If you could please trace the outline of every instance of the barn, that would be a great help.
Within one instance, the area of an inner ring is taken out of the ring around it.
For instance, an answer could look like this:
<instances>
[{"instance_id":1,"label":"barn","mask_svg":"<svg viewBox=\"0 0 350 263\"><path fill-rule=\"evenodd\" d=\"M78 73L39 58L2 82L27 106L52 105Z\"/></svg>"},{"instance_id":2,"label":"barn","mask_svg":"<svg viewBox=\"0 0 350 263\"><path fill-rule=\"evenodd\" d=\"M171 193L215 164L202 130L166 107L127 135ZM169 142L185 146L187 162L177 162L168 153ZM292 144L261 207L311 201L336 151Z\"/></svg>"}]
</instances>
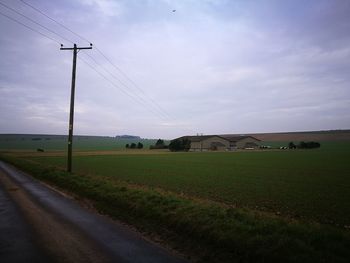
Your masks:
<instances>
[{"instance_id":1,"label":"barn","mask_svg":"<svg viewBox=\"0 0 350 263\"><path fill-rule=\"evenodd\" d=\"M230 151L238 149L255 149L259 147L260 140L257 139L251 136L237 135L203 135L199 136L184 136L176 139L188 139L191 143L190 151L207 151L209 150Z\"/></svg>"}]
</instances>

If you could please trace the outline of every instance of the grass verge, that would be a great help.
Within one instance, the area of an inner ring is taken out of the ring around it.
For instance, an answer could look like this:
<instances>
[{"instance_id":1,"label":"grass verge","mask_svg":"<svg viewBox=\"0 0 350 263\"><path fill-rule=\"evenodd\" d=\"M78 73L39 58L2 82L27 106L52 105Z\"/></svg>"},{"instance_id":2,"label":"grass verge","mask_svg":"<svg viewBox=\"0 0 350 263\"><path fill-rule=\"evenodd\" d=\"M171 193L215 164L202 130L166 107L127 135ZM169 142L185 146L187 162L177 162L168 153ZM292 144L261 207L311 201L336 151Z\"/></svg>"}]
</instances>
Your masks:
<instances>
[{"instance_id":1,"label":"grass verge","mask_svg":"<svg viewBox=\"0 0 350 263\"><path fill-rule=\"evenodd\" d=\"M327 226L296 221L292 221L247 210L238 209L213 203L209 203L186 199L170 193L161 193L155 190L145 188L137 189L130 187L126 184L86 175L69 174L51 167L37 164L24 159L5 156L0 156L5 161L12 164L29 173L36 178L57 186L81 197L89 199L99 211L115 218L132 224L143 231L154 232L181 251L191 255L195 255L192 259L201 262L345 262L350 259L350 236L347 231Z\"/></svg>"}]
</instances>

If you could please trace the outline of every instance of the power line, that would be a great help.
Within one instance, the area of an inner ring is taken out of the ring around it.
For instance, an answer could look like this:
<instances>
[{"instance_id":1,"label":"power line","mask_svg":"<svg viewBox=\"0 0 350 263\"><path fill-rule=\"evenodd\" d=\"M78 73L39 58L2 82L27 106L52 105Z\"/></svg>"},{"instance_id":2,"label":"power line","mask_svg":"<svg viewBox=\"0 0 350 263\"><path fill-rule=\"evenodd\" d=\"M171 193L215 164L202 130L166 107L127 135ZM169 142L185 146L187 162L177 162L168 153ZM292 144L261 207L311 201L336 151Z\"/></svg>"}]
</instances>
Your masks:
<instances>
[{"instance_id":1,"label":"power line","mask_svg":"<svg viewBox=\"0 0 350 263\"><path fill-rule=\"evenodd\" d=\"M119 90L130 98L137 103L140 103L150 111L154 114L163 119L164 117L160 115L159 114L159 113L154 111L154 109L149 108L148 109L147 104L142 103L142 101L136 100L136 98L132 95L116 84L111 80L108 78L87 61L81 57L80 58L81 62L82 61L94 71L104 79L111 84L111 85Z\"/></svg>"},{"instance_id":2,"label":"power line","mask_svg":"<svg viewBox=\"0 0 350 263\"><path fill-rule=\"evenodd\" d=\"M141 101L146 104L148 104L148 101L146 100L141 96L131 90L129 86L128 86L122 81L114 74L107 69L102 65L92 56L87 53L83 53L86 55L98 66L101 67L101 68L115 79L123 86L128 89L129 89L129 92L139 99ZM160 114L165 118L168 118L168 116L161 111L159 111L156 107L152 107L154 111L158 112ZM153 104L149 104L150 107Z\"/></svg>"},{"instance_id":3,"label":"power line","mask_svg":"<svg viewBox=\"0 0 350 263\"><path fill-rule=\"evenodd\" d=\"M90 44L91 42L82 36L75 32L70 29L61 23L49 16L39 9L28 3L23 0L18 0L20 1L24 4L38 12L47 18L56 23L73 34L83 40L89 43Z\"/></svg>"},{"instance_id":4,"label":"power line","mask_svg":"<svg viewBox=\"0 0 350 263\"><path fill-rule=\"evenodd\" d=\"M131 94L127 91L116 84L102 73L98 70L92 65L84 59L81 56L80 59L93 70L103 78L111 84L111 85L119 90L130 98L137 103L142 105L142 106L146 108L152 113L165 121L164 116L161 115L152 108L148 107L147 103L145 103L139 98L135 97L135 95Z\"/></svg>"},{"instance_id":5,"label":"power line","mask_svg":"<svg viewBox=\"0 0 350 263\"><path fill-rule=\"evenodd\" d=\"M124 72L117 66L95 45L94 44L94 48L99 52L101 56L105 59L132 84L135 88L146 96L148 97L148 98L158 109L160 111L170 119L172 119L172 117L155 101L142 90L132 79L128 77L126 73ZM30 4L23 0L19 0L23 3L29 7L43 15L52 21L56 23L76 36L85 41L89 43L92 43L84 37L70 29L64 25L53 18L49 16L39 9Z\"/></svg>"},{"instance_id":6,"label":"power line","mask_svg":"<svg viewBox=\"0 0 350 263\"><path fill-rule=\"evenodd\" d=\"M162 114L167 116L168 119L173 119L160 105L149 96L124 72L117 66L100 50L95 46L96 49L104 59L105 59L122 75L138 90L148 97L148 98L159 110ZM91 44L91 42L87 39L64 25L55 19L51 17L44 12L32 5L23 0L18 0L20 1L27 6L49 19L76 36L81 39ZM54 39L28 26L6 15L1 13L1 14L14 21L24 26L33 31L38 33L47 38L56 42L57 43L61 44L61 43ZM111 82L110 80L109 80L84 60L82 61L85 63L105 79ZM60 35L53 31L53 33L72 43L74 43L73 42ZM132 98L135 100L131 95L127 93L123 90L123 93ZM119 87L112 82L111 84L121 90L120 87ZM151 111L154 113L154 110Z\"/></svg>"},{"instance_id":7,"label":"power line","mask_svg":"<svg viewBox=\"0 0 350 263\"><path fill-rule=\"evenodd\" d=\"M0 14L5 17L25 27L30 30L39 34L46 38L55 42L59 44L61 44L60 42L53 38L27 25L26 25L23 23L14 18L11 17L5 14L0 11Z\"/></svg>"},{"instance_id":8,"label":"power line","mask_svg":"<svg viewBox=\"0 0 350 263\"><path fill-rule=\"evenodd\" d=\"M40 26L41 27L54 34L67 41L71 43L73 43L73 42L61 35L45 26L38 22L23 14L12 8L1 2L0 1L0 5L1 5L21 16L27 19L33 23Z\"/></svg>"},{"instance_id":9,"label":"power line","mask_svg":"<svg viewBox=\"0 0 350 263\"><path fill-rule=\"evenodd\" d=\"M140 101L136 100L133 96L119 86L117 85L112 81L108 78L102 73L93 66L91 64L81 57L80 58L81 62L82 61L94 71L104 79L111 84L111 85L119 90L130 98L137 103L140 103ZM164 117L160 115L152 109L151 108L147 108L147 105L143 103L141 103L141 104L154 114L161 118L165 118Z\"/></svg>"},{"instance_id":10,"label":"power line","mask_svg":"<svg viewBox=\"0 0 350 263\"><path fill-rule=\"evenodd\" d=\"M117 66L105 55L103 53L101 50L100 51L96 45L95 48L100 54L102 56L118 71L132 84L135 88L141 92L150 99L150 100L160 111L164 112L167 117L171 119L171 115L170 117L167 112L161 107L160 108L159 104L150 97L140 88L139 87L133 80L129 78L125 72L124 72Z\"/></svg>"},{"instance_id":11,"label":"power line","mask_svg":"<svg viewBox=\"0 0 350 263\"><path fill-rule=\"evenodd\" d=\"M0 12L0 14L17 23L51 40L57 42L55 43L61 44L61 43L47 35L42 33L19 21L7 15ZM142 98L137 95L133 95L135 96L140 100L143 106L147 108L154 114L158 115L158 117L164 118L163 116L159 115L159 113L154 110L149 108L147 104L147 101L143 100L142 99ZM109 81L112 85L116 87L120 90L126 95L135 100L135 98L123 89L122 89L114 83L108 79L103 75L103 78ZM108 70L101 66L106 71L110 74L117 79L127 88L129 87L127 86ZM95 69L93 68L96 72L102 76L102 74ZM98 65L99 65L97 61L94 58L94 62ZM86 54L87 55L91 58L93 59L90 55ZM90 64L88 65L91 67L92 67ZM71 42L73 41L68 40ZM84 62L86 62L85 59Z\"/></svg>"}]
</instances>

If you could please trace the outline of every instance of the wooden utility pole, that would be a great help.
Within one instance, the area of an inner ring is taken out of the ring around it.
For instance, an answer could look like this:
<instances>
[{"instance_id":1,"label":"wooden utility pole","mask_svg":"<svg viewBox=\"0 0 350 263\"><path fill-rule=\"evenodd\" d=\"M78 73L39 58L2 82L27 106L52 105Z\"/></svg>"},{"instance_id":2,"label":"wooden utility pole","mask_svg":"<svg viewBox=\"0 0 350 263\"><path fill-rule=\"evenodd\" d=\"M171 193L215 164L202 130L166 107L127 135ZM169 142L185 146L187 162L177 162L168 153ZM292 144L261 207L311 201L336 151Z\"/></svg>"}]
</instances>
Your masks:
<instances>
[{"instance_id":1,"label":"wooden utility pole","mask_svg":"<svg viewBox=\"0 0 350 263\"><path fill-rule=\"evenodd\" d=\"M73 50L73 63L72 74L71 91L70 110L69 121L69 125L68 146L68 153L67 168L67 172L71 173L72 171L72 152L73 134L73 130L74 110L74 106L75 88L76 70L76 66L77 54L79 50L86 49L92 49L92 44L90 44L90 47L78 47L75 43L73 48L63 48L62 44L60 50Z\"/></svg>"}]
</instances>

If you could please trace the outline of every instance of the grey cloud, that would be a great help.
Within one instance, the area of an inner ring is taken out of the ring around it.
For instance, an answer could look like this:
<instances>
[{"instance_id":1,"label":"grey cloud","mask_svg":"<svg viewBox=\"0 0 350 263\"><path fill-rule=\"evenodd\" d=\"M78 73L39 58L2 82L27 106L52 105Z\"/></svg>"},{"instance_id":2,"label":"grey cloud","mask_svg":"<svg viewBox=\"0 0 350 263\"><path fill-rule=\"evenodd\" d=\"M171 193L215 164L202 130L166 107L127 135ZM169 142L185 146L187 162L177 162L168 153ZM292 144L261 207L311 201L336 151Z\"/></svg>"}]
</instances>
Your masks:
<instances>
[{"instance_id":1,"label":"grey cloud","mask_svg":"<svg viewBox=\"0 0 350 263\"><path fill-rule=\"evenodd\" d=\"M108 10L109 1L98 2L92 1L35 1L32 3L89 39L129 75L145 92L140 92L129 84L127 91L138 95L148 102L145 108L138 99L132 99L119 89L112 86L82 62L80 58L90 61L84 52L79 53L77 79L75 132L81 134L101 134L132 133L147 137L162 137L169 138L191 133L216 133L301 130L349 128L350 120L347 107L350 98L349 83L350 79L349 68L349 3L345 1L213 1L122 1ZM72 52L59 51L59 46L1 17L0 53L2 58L0 62L0 132L15 132L66 133L68 114ZM79 39L19 5L17 7L74 40ZM94 50L88 52L125 82L128 82ZM155 114L150 98L158 103L172 118L165 118ZM87 45L81 39L78 44ZM10 1L6 1L10 5L17 6Z\"/></svg>"}]
</instances>

